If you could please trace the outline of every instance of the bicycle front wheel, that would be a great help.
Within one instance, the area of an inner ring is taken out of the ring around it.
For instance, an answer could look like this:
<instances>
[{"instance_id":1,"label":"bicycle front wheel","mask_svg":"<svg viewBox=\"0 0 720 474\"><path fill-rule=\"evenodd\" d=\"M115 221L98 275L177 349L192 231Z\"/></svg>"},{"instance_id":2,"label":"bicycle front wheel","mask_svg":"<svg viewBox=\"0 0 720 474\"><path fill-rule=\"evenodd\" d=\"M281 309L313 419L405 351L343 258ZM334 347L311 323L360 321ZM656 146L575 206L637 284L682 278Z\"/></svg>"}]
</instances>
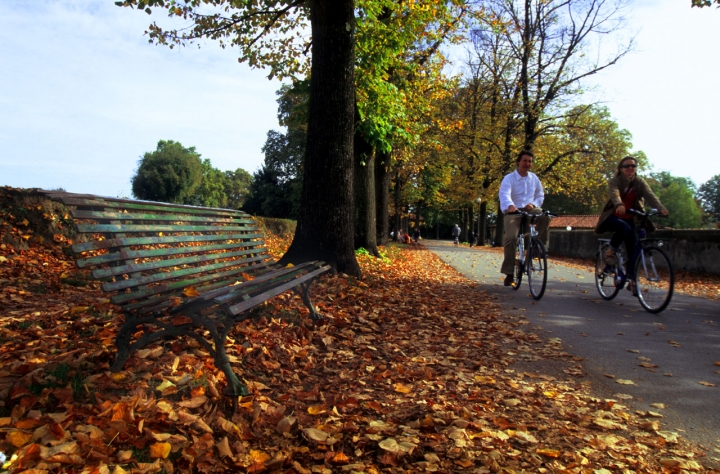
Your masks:
<instances>
[{"instance_id":1,"label":"bicycle front wheel","mask_svg":"<svg viewBox=\"0 0 720 474\"><path fill-rule=\"evenodd\" d=\"M618 293L620 288L617 284L618 279L617 269L616 265L609 265L605 263L605 255L609 245L604 243L596 256L595 273L595 281L597 289L601 297L606 300L612 300Z\"/></svg>"},{"instance_id":2,"label":"bicycle front wheel","mask_svg":"<svg viewBox=\"0 0 720 474\"><path fill-rule=\"evenodd\" d=\"M545 291L547 280L547 257L544 245L540 240L533 239L529 248L528 256L526 265L528 277L528 283L532 297L536 300L541 299Z\"/></svg>"},{"instance_id":3,"label":"bicycle front wheel","mask_svg":"<svg viewBox=\"0 0 720 474\"><path fill-rule=\"evenodd\" d=\"M515 264L514 277L513 285L512 286L513 290L518 290L520 286L522 280L523 270L523 266L519 258L516 258Z\"/></svg>"},{"instance_id":4,"label":"bicycle front wheel","mask_svg":"<svg viewBox=\"0 0 720 474\"><path fill-rule=\"evenodd\" d=\"M638 299L645 310L651 313L658 313L664 310L670 302L674 291L674 272L668 257L660 248L654 247L643 248L643 250L636 260L635 265L635 279Z\"/></svg>"}]
</instances>

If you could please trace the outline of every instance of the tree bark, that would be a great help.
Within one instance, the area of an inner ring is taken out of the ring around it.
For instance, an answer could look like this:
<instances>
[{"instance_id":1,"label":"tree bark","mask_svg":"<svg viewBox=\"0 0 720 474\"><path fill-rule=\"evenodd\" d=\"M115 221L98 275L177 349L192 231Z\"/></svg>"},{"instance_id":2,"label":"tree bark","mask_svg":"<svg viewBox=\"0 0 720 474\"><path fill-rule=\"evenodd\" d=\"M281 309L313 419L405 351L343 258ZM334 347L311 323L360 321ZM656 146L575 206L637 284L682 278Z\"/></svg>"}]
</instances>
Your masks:
<instances>
[{"instance_id":1,"label":"tree bark","mask_svg":"<svg viewBox=\"0 0 720 474\"><path fill-rule=\"evenodd\" d=\"M377 242L379 245L384 246L388 244L389 220L389 200L390 178L389 168L391 156L389 152L385 153L377 150L374 169L375 177L376 207L376 220Z\"/></svg>"},{"instance_id":2,"label":"tree bark","mask_svg":"<svg viewBox=\"0 0 720 474\"><path fill-rule=\"evenodd\" d=\"M281 264L302 262L317 259L325 261L337 271L358 277L362 276L353 248L353 193L354 75L354 0L309 0L312 41L311 77L306 152L303 175L303 185L296 233L288 251L280 260Z\"/></svg>"},{"instance_id":3,"label":"tree bark","mask_svg":"<svg viewBox=\"0 0 720 474\"><path fill-rule=\"evenodd\" d=\"M504 224L503 213L498 202L498 213L496 221L496 226L495 241L493 247L503 247L503 240Z\"/></svg>"},{"instance_id":4,"label":"tree bark","mask_svg":"<svg viewBox=\"0 0 720 474\"><path fill-rule=\"evenodd\" d=\"M479 217L480 221L479 230L478 245L481 246L485 245L486 238L487 232L487 218L486 220L487 212L487 201L482 201L480 207L480 213Z\"/></svg>"},{"instance_id":5,"label":"tree bark","mask_svg":"<svg viewBox=\"0 0 720 474\"><path fill-rule=\"evenodd\" d=\"M377 243L375 176L374 168L375 158L373 148L357 131L354 138L354 188L355 210L354 248L364 248L376 257L380 257Z\"/></svg>"},{"instance_id":6,"label":"tree bark","mask_svg":"<svg viewBox=\"0 0 720 474\"><path fill-rule=\"evenodd\" d=\"M402 182L398 172L396 170L395 177L394 195L395 213L395 228L396 232L401 229L402 221L401 195Z\"/></svg>"}]
</instances>

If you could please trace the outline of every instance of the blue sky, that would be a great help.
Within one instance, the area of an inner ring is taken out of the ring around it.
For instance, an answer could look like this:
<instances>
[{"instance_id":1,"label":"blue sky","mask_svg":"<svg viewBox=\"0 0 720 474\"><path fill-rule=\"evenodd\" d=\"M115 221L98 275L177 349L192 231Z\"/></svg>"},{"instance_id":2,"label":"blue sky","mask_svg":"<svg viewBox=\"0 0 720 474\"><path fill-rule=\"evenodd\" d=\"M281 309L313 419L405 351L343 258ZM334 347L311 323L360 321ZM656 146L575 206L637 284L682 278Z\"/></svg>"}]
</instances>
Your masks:
<instances>
[{"instance_id":1,"label":"blue sky","mask_svg":"<svg viewBox=\"0 0 720 474\"><path fill-rule=\"evenodd\" d=\"M164 15L149 15L115 6L112 0L0 0L0 184L18 187L64 188L69 191L114 196L130 196L130 179L142 154L154 150L159 139L174 140L194 147L218 169L229 170L240 167L252 173L263 163L262 147L269 129L278 129L276 94L280 82L266 80L266 72L238 64L235 49L222 50L209 42L198 47L171 49L150 45L142 34L153 19L165 20ZM716 84L720 71L720 10L689 8L690 0L635 0L627 11L629 33L637 32L637 49L619 64L591 79L596 88L588 98L604 102L621 127L631 131L636 149L644 150L656 170L666 170L701 184L720 171L720 161L715 142L720 96Z\"/></svg>"}]
</instances>

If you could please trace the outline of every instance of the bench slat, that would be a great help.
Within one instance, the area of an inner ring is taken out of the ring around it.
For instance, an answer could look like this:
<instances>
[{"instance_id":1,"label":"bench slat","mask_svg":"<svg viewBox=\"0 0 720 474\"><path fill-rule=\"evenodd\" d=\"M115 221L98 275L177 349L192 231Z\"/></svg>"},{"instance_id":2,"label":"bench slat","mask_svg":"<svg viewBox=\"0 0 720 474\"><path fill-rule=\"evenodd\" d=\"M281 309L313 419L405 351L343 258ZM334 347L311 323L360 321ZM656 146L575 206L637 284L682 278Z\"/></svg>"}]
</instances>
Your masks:
<instances>
[{"instance_id":1,"label":"bench slat","mask_svg":"<svg viewBox=\"0 0 720 474\"><path fill-rule=\"evenodd\" d=\"M198 273L209 272L232 266L244 265L250 263L264 260L268 258L267 254L255 257L236 260L208 265L200 266L177 270L170 272L157 273L125 280L121 280L114 282L104 283L102 287L104 291L113 291L125 289L140 285L144 285L186 276Z\"/></svg>"},{"instance_id":2,"label":"bench slat","mask_svg":"<svg viewBox=\"0 0 720 474\"><path fill-rule=\"evenodd\" d=\"M250 240L262 244L263 240L254 240L257 239L262 239L263 235L259 233L250 234L240 233L235 233L231 234L189 235L174 235L151 237L140 237L114 238L96 241L77 243L72 246L72 250L77 253L94 250L98 250L116 247L124 247L144 245L167 244L190 242L200 242L226 240ZM256 231L258 227L248 229Z\"/></svg>"},{"instance_id":3,"label":"bench slat","mask_svg":"<svg viewBox=\"0 0 720 474\"><path fill-rule=\"evenodd\" d=\"M317 267L313 262L309 262L308 264L292 268L273 271L256 278L231 287L221 295L214 296L209 295L205 298L203 294L199 298L205 300L211 299L215 302L221 304L229 303L236 299L241 298L247 299L259 292L263 292L273 288L285 282L293 280L299 277Z\"/></svg>"},{"instance_id":4,"label":"bench slat","mask_svg":"<svg viewBox=\"0 0 720 474\"><path fill-rule=\"evenodd\" d=\"M155 221L188 222L217 223L248 224L254 224L254 221L244 216L208 216L188 214L156 214L134 213L107 211L98 211L76 210L72 212L73 217L77 219L86 219L105 220L110 219L124 221L144 221L148 220Z\"/></svg>"},{"instance_id":5,"label":"bench slat","mask_svg":"<svg viewBox=\"0 0 720 474\"><path fill-rule=\"evenodd\" d=\"M202 246L190 246L171 248L162 248L147 250L125 250L96 256L78 260L76 265L80 268L84 268L124 260L190 254L195 254L214 251L253 247L263 245L262 241L253 246L257 242L244 242L240 243L221 244ZM214 253L211 255L216 255L221 258L219 253Z\"/></svg>"},{"instance_id":6,"label":"bench slat","mask_svg":"<svg viewBox=\"0 0 720 474\"><path fill-rule=\"evenodd\" d=\"M175 212L181 214L244 216L250 218L251 216L243 211L226 209L211 208L165 203L146 201L134 201L111 198L99 198L96 196L89 196L85 198L77 196L71 197L67 195L48 193L51 198L56 197L62 201L64 205L73 206L80 206L97 207L132 210L156 210L166 212Z\"/></svg>"},{"instance_id":7,"label":"bench slat","mask_svg":"<svg viewBox=\"0 0 720 474\"><path fill-rule=\"evenodd\" d=\"M197 299L208 300L212 299L218 303L223 303L233 298L229 293L243 292L248 286L258 285L276 276L283 277L290 273L294 273L298 274L308 270L306 267L317 266L317 262L307 262L296 266L278 269L271 273L261 275L253 279L231 287L225 288L210 292L207 292L197 297Z\"/></svg>"},{"instance_id":8,"label":"bench slat","mask_svg":"<svg viewBox=\"0 0 720 474\"><path fill-rule=\"evenodd\" d=\"M166 284L153 286L148 288L130 293L121 293L112 297L111 300L114 304L122 304L125 311L133 311L146 306L168 298L174 295L181 295L183 290L188 287L193 286L200 292L210 291L222 287L231 285L238 281L238 275L245 273L252 274L255 272L265 270L271 265L264 262L259 264L246 266L199 277L171 282ZM201 284L206 282L211 282L205 286ZM151 298L157 295L163 295L156 298ZM134 303L127 303L134 300L138 301Z\"/></svg>"},{"instance_id":9,"label":"bench slat","mask_svg":"<svg viewBox=\"0 0 720 474\"><path fill-rule=\"evenodd\" d=\"M118 232L125 233L173 232L218 232L239 231L250 230L245 226L195 226L189 225L185 226L181 225L134 225L112 224L77 224L78 233L114 233Z\"/></svg>"},{"instance_id":10,"label":"bench slat","mask_svg":"<svg viewBox=\"0 0 720 474\"><path fill-rule=\"evenodd\" d=\"M126 274L158 270L163 268L184 266L193 264L211 262L241 256L258 254L260 257L271 258L266 252L266 248L254 248L231 252L214 253L189 257L167 259L141 263L127 263L124 265L96 269L91 272L95 279L101 279Z\"/></svg>"},{"instance_id":11,"label":"bench slat","mask_svg":"<svg viewBox=\"0 0 720 474\"><path fill-rule=\"evenodd\" d=\"M236 316L244 311L253 307L260 303L280 294L296 286L300 283L311 279L320 274L330 270L330 266L326 266L295 279L285 284L261 294L248 299L238 304L229 307L228 310L232 315Z\"/></svg>"}]
</instances>

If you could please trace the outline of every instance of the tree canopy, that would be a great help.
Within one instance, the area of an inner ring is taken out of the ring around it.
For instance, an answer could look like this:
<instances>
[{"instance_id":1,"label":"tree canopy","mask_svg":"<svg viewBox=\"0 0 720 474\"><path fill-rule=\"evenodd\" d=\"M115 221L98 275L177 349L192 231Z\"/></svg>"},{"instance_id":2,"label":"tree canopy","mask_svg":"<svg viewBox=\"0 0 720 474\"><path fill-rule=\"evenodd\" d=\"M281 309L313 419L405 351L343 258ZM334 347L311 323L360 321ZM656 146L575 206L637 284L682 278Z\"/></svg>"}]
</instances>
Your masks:
<instances>
[{"instance_id":1,"label":"tree canopy","mask_svg":"<svg viewBox=\"0 0 720 474\"><path fill-rule=\"evenodd\" d=\"M698 190L697 195L701 202L704 210L710 217L710 219L720 223L720 174L714 176L709 180L701 185Z\"/></svg>"},{"instance_id":2,"label":"tree canopy","mask_svg":"<svg viewBox=\"0 0 720 474\"><path fill-rule=\"evenodd\" d=\"M695 198L695 184L688 178L673 176L669 172L663 171L649 174L648 182L658 198L669 211L669 215L664 224L674 228L699 228L702 224L702 211L698 202Z\"/></svg>"},{"instance_id":3,"label":"tree canopy","mask_svg":"<svg viewBox=\"0 0 720 474\"><path fill-rule=\"evenodd\" d=\"M155 151L145 153L131 181L133 195L139 199L165 202L182 203L192 199L203 178L203 164L200 158L200 154L196 152L194 147L185 148L180 143L169 140L160 140Z\"/></svg>"}]
</instances>

